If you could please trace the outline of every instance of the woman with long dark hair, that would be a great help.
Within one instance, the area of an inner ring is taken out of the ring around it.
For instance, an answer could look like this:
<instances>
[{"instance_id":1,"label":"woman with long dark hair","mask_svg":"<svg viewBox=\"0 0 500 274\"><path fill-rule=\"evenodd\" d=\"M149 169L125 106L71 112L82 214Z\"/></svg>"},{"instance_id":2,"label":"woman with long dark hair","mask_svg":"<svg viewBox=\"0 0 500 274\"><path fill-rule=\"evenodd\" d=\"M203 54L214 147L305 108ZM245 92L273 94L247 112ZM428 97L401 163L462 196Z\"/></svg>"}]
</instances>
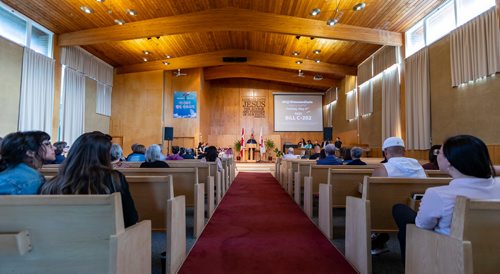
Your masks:
<instances>
[{"instance_id":1,"label":"woman with long dark hair","mask_svg":"<svg viewBox=\"0 0 500 274\"><path fill-rule=\"evenodd\" d=\"M8 134L2 141L0 149L0 194L8 195L37 194L44 181L43 177L38 171L42 166L44 161L53 161L55 158L54 150L50 142L50 136L46 133L42 131L28 131L24 132L17 132Z\"/></svg>"},{"instance_id":2,"label":"woman with long dark hair","mask_svg":"<svg viewBox=\"0 0 500 274\"><path fill-rule=\"evenodd\" d=\"M96 132L85 133L78 138L71 147L66 159L60 166L58 175L41 187L41 194L110 194L116 192L121 192L124 222L126 227L130 226L136 223L138 219L138 215L124 175L112 168L110 151L111 147L111 136L95 131Z\"/></svg>"},{"instance_id":3,"label":"woman with long dark hair","mask_svg":"<svg viewBox=\"0 0 500 274\"><path fill-rule=\"evenodd\" d=\"M205 158L202 159L202 161L211 162L216 162L218 169L218 171L222 171L223 170L222 163L219 157L218 156L218 152L216 147L214 146L210 146L206 148L205 153Z\"/></svg>"},{"instance_id":4,"label":"woman with long dark hair","mask_svg":"<svg viewBox=\"0 0 500 274\"><path fill-rule=\"evenodd\" d=\"M459 135L447 139L440 149L437 158L440 170L449 174L453 179L449 185L428 188L423 196L418 213L418 214L405 205L400 204L393 206L393 216L399 228L398 238L400 242L401 252L404 261L405 250L406 224L411 223L415 223L417 227L432 230L438 233L449 235L451 231L451 225L456 196L464 196L471 199L500 199L500 184L497 180L495 170L493 166L486 146L483 141L476 137L468 135Z\"/></svg>"}]
</instances>

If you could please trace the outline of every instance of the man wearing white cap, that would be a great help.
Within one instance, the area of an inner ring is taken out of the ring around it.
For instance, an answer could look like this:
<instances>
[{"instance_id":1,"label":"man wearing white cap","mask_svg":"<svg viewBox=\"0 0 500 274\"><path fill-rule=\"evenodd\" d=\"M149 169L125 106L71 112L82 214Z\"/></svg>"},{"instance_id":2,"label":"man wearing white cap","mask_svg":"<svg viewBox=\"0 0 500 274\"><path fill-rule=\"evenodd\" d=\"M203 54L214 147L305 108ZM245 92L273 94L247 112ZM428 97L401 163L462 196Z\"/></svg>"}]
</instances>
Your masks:
<instances>
[{"instance_id":1,"label":"man wearing white cap","mask_svg":"<svg viewBox=\"0 0 500 274\"><path fill-rule=\"evenodd\" d=\"M377 177L402 177L423 178L427 178L425 171L416 159L404 157L405 149L404 141L398 137L388 137L384 142L382 148L385 154L388 161L379 167L374 170L372 176Z\"/></svg>"},{"instance_id":2,"label":"man wearing white cap","mask_svg":"<svg viewBox=\"0 0 500 274\"><path fill-rule=\"evenodd\" d=\"M404 157L405 149L404 141L398 137L389 137L384 142L382 148L386 158L387 162L375 169L372 174L373 177L402 177L423 178L427 178L425 171L416 159ZM372 247L371 254L376 255L389 251L386 244L389 239L389 235L386 233L372 233L371 238Z\"/></svg>"}]
</instances>

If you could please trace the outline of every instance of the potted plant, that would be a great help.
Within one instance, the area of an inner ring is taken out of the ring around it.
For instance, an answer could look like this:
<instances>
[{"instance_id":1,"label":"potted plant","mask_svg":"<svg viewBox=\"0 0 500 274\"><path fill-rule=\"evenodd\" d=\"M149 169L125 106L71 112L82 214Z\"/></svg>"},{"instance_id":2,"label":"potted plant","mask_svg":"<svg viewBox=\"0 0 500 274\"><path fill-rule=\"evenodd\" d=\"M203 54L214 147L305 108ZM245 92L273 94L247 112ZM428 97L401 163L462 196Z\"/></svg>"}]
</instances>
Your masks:
<instances>
[{"instance_id":1,"label":"potted plant","mask_svg":"<svg viewBox=\"0 0 500 274\"><path fill-rule=\"evenodd\" d=\"M241 159L240 153L241 149L241 145L240 140L235 140L234 145L234 146L236 153L236 158L239 162Z\"/></svg>"},{"instance_id":2,"label":"potted plant","mask_svg":"<svg viewBox=\"0 0 500 274\"><path fill-rule=\"evenodd\" d=\"M277 148L275 148L274 151L275 153L277 158L281 158L283 156L283 152L281 151Z\"/></svg>"},{"instance_id":3,"label":"potted plant","mask_svg":"<svg viewBox=\"0 0 500 274\"><path fill-rule=\"evenodd\" d=\"M266 151L269 151L268 158L269 161L272 161L272 157L271 153L270 153L275 146L274 141L271 139L267 139L264 141L264 145L266 149Z\"/></svg>"}]
</instances>

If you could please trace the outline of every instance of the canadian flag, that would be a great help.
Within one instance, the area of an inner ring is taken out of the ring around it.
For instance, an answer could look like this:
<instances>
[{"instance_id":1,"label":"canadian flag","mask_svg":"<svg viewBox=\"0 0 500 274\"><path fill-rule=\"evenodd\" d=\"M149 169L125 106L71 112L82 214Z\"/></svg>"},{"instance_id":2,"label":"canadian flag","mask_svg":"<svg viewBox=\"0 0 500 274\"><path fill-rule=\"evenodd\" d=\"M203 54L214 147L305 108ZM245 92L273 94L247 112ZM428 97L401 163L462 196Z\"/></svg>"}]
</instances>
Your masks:
<instances>
[{"instance_id":1,"label":"canadian flag","mask_svg":"<svg viewBox=\"0 0 500 274\"><path fill-rule=\"evenodd\" d=\"M240 139L241 148L240 155L242 155L243 149L245 146L245 141L244 136L245 132L244 128L242 128L241 135L241 141Z\"/></svg>"}]
</instances>

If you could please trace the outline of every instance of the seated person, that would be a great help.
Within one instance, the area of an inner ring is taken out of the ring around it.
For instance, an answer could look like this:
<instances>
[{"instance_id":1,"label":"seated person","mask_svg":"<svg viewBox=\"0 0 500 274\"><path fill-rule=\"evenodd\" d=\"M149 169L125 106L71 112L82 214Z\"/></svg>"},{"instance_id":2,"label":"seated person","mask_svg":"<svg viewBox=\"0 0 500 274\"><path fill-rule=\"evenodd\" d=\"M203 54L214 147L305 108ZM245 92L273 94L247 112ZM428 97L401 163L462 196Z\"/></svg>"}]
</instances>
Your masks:
<instances>
[{"instance_id":1,"label":"seated person","mask_svg":"<svg viewBox=\"0 0 500 274\"><path fill-rule=\"evenodd\" d=\"M309 140L308 139L307 144L305 144L304 148L308 149L312 149L313 147L311 140Z\"/></svg>"},{"instance_id":2,"label":"seated person","mask_svg":"<svg viewBox=\"0 0 500 274\"><path fill-rule=\"evenodd\" d=\"M422 198L418 214L406 205L398 204L393 207L393 216L399 229L398 237L403 261L405 257L406 224L413 223L420 228L432 230L440 234L450 235L454 207L457 196L464 196L470 199L500 199L500 185L490 158L487 147L481 140L476 137L468 135L459 135L447 139L441 147L437 156L437 160L439 164L440 170L447 173L453 178L449 185L428 188Z\"/></svg>"},{"instance_id":3,"label":"seated person","mask_svg":"<svg viewBox=\"0 0 500 274\"><path fill-rule=\"evenodd\" d=\"M129 227L137 222L138 216L135 205L129 190L129 187L124 175L118 171L112 169L110 160L111 136L97 131L93 132L85 133L78 137L70 149L68 156L59 169L59 174L41 186L41 194L110 194L116 192L120 192L121 196L124 223L125 227Z\"/></svg>"},{"instance_id":4,"label":"seated person","mask_svg":"<svg viewBox=\"0 0 500 274\"><path fill-rule=\"evenodd\" d=\"M203 157L202 162L216 162L218 171L222 172L223 169L221 160L220 159L218 156L218 152L216 147L214 146L208 146L205 152L206 154L204 158Z\"/></svg>"},{"instance_id":5,"label":"seated person","mask_svg":"<svg viewBox=\"0 0 500 274\"><path fill-rule=\"evenodd\" d=\"M63 141L61 142L57 142L53 144L53 146L55 150L55 160L50 163L52 164L60 164L64 161L65 157L63 154L64 150L67 146L67 143Z\"/></svg>"},{"instance_id":6,"label":"seated person","mask_svg":"<svg viewBox=\"0 0 500 274\"><path fill-rule=\"evenodd\" d=\"M42 166L44 161L51 161L55 160L55 155L53 147L50 142L50 137L47 133L40 131L28 131L24 132L17 132L8 134L3 140L0 149L0 195L28 195L37 194L41 185L45 182L44 177L38 171Z\"/></svg>"},{"instance_id":7,"label":"seated person","mask_svg":"<svg viewBox=\"0 0 500 274\"><path fill-rule=\"evenodd\" d=\"M131 145L132 154L131 152L126 158L127 160L133 153L134 155L135 147L139 144L135 143Z\"/></svg>"},{"instance_id":8,"label":"seated person","mask_svg":"<svg viewBox=\"0 0 500 274\"><path fill-rule=\"evenodd\" d=\"M320 155L321 149L319 145L315 145L314 148L314 153L308 158L311 160L319 159L320 157Z\"/></svg>"},{"instance_id":9,"label":"seated person","mask_svg":"<svg viewBox=\"0 0 500 274\"><path fill-rule=\"evenodd\" d=\"M154 144L149 147L148 148L146 152L145 160L140 166L140 168L168 168L169 166L166 162L162 161L162 155L160 146L156 144Z\"/></svg>"},{"instance_id":10,"label":"seated person","mask_svg":"<svg viewBox=\"0 0 500 274\"><path fill-rule=\"evenodd\" d=\"M189 148L187 148L185 154L182 155L183 159L194 159L195 157L194 158L194 153L193 149Z\"/></svg>"},{"instance_id":11,"label":"seated person","mask_svg":"<svg viewBox=\"0 0 500 274\"><path fill-rule=\"evenodd\" d=\"M130 162L141 162L145 161L145 154L146 150L145 146L141 144L136 144L138 145L133 146L133 153L129 155L128 154L127 161Z\"/></svg>"},{"instance_id":12,"label":"seated person","mask_svg":"<svg viewBox=\"0 0 500 274\"><path fill-rule=\"evenodd\" d=\"M289 147L287 151L287 155L286 153L283 157L283 159L299 159L300 157L300 155L295 155L294 153L294 149L291 147Z\"/></svg>"},{"instance_id":13,"label":"seated person","mask_svg":"<svg viewBox=\"0 0 500 274\"><path fill-rule=\"evenodd\" d=\"M113 168L128 168L129 166L125 161L125 160L121 146L118 144L112 144L110 152L111 154L111 163Z\"/></svg>"},{"instance_id":14,"label":"seated person","mask_svg":"<svg viewBox=\"0 0 500 274\"><path fill-rule=\"evenodd\" d=\"M327 144L325 148L326 157L323 159L321 159L317 160L317 165L342 165L342 162L338 160L336 156L335 155L336 148L335 147L333 144Z\"/></svg>"},{"instance_id":15,"label":"seated person","mask_svg":"<svg viewBox=\"0 0 500 274\"><path fill-rule=\"evenodd\" d=\"M372 174L373 177L398 177L421 178L426 178L427 176L422 167L416 159L404 157L405 149L404 141L398 137L389 137L384 142L382 148L387 161L374 170ZM389 235L386 233L372 233L372 248L371 252L373 256L388 251L386 243L389 239Z\"/></svg>"},{"instance_id":16,"label":"seated person","mask_svg":"<svg viewBox=\"0 0 500 274\"><path fill-rule=\"evenodd\" d=\"M385 154L386 160L387 158L387 163L385 163L374 170L372 176L375 177L402 177L425 178L427 177L425 172L422 167L416 159L404 157L405 151L405 147L404 143L402 139L398 137L388 137L384 142L382 148Z\"/></svg>"},{"instance_id":17,"label":"seated person","mask_svg":"<svg viewBox=\"0 0 500 274\"><path fill-rule=\"evenodd\" d=\"M360 160L360 158L363 152L363 149L359 147L354 147L350 149L350 153L352 160L346 165L366 165L366 163Z\"/></svg>"},{"instance_id":18,"label":"seated person","mask_svg":"<svg viewBox=\"0 0 500 274\"><path fill-rule=\"evenodd\" d=\"M439 170L439 166L437 160L437 156L441 147L441 145L434 145L430 148L429 153L429 163L427 163L421 166L425 169L423 170Z\"/></svg>"},{"instance_id":19,"label":"seated person","mask_svg":"<svg viewBox=\"0 0 500 274\"><path fill-rule=\"evenodd\" d=\"M180 155L180 150L179 146L173 146L172 149L172 154L168 156L167 156L166 160L181 160L185 159Z\"/></svg>"}]
</instances>

